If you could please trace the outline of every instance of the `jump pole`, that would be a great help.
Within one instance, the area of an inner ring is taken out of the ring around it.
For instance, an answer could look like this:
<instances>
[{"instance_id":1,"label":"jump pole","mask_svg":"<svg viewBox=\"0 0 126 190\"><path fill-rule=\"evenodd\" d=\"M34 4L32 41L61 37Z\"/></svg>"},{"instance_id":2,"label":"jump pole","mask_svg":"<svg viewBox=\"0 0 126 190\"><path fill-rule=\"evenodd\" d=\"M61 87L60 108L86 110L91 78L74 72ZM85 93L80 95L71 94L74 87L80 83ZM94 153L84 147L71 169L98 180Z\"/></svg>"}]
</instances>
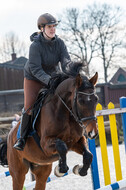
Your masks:
<instances>
[{"instance_id":1,"label":"jump pole","mask_svg":"<svg viewBox=\"0 0 126 190\"><path fill-rule=\"evenodd\" d=\"M112 184L102 187L99 189L96 190L125 190L126 188L126 179L124 179L119 181L118 181Z\"/></svg>"},{"instance_id":2,"label":"jump pole","mask_svg":"<svg viewBox=\"0 0 126 190\"><path fill-rule=\"evenodd\" d=\"M4 172L0 173L0 178L2 178L10 176L10 175L9 171Z\"/></svg>"},{"instance_id":3,"label":"jump pole","mask_svg":"<svg viewBox=\"0 0 126 190\"><path fill-rule=\"evenodd\" d=\"M47 184L48 183L52 181L57 180L59 178L65 177L66 176L72 173L73 173L73 169L68 169L70 170L61 177L58 177L54 175L49 176L47 180ZM34 188L36 183L36 181L33 181L29 183L24 185L23 190L29 190ZM0 178L2 178L10 176L10 175L9 171L4 172L0 173Z\"/></svg>"},{"instance_id":4,"label":"jump pole","mask_svg":"<svg viewBox=\"0 0 126 190\"><path fill-rule=\"evenodd\" d=\"M74 172L73 171L72 169L68 169L70 170L61 177L57 177L54 175L50 175L52 176L48 177L47 182L48 183L52 181L57 180L59 178L65 177L66 176ZM30 190L35 187L36 181L33 181L29 183L24 185L23 190Z\"/></svg>"}]
</instances>

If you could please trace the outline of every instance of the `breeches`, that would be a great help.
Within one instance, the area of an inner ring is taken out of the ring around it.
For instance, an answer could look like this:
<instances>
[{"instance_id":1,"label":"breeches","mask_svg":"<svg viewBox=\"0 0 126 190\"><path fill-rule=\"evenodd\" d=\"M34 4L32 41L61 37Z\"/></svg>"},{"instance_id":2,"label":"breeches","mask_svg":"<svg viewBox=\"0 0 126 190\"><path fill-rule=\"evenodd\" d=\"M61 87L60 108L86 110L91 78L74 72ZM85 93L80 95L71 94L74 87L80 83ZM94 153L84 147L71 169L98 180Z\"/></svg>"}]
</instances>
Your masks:
<instances>
[{"instance_id":1,"label":"breeches","mask_svg":"<svg viewBox=\"0 0 126 190\"><path fill-rule=\"evenodd\" d=\"M44 88L44 85L40 82L32 80L27 80L29 79L24 78L24 107L25 111L28 110L27 113L30 113L30 111L32 108L32 107L34 104L37 98L38 94L40 90L40 89Z\"/></svg>"}]
</instances>

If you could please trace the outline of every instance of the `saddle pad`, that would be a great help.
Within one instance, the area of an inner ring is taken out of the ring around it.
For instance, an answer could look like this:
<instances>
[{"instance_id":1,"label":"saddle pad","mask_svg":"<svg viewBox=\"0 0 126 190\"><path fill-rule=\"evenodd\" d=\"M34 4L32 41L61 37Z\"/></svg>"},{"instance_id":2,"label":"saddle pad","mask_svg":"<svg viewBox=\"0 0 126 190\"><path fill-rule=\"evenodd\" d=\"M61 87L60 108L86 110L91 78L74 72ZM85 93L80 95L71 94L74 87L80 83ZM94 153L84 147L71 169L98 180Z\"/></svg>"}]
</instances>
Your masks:
<instances>
[{"instance_id":1,"label":"saddle pad","mask_svg":"<svg viewBox=\"0 0 126 190\"><path fill-rule=\"evenodd\" d=\"M43 153L43 150L41 146L40 145L40 139L36 131L37 130L33 130L29 132L28 137L33 137L36 143ZM17 133L17 139L20 139L21 137L20 131L21 127L21 125L20 123Z\"/></svg>"},{"instance_id":2,"label":"saddle pad","mask_svg":"<svg viewBox=\"0 0 126 190\"><path fill-rule=\"evenodd\" d=\"M21 138L20 137L20 131L21 125L20 123L17 133L17 139Z\"/></svg>"},{"instance_id":3,"label":"saddle pad","mask_svg":"<svg viewBox=\"0 0 126 190\"><path fill-rule=\"evenodd\" d=\"M17 133L17 139L21 138L21 136L20 132L21 130L20 131L21 128L21 123L20 123ZM30 131L28 135L28 137L34 136L32 135L35 133L37 132L34 130L32 131Z\"/></svg>"}]
</instances>

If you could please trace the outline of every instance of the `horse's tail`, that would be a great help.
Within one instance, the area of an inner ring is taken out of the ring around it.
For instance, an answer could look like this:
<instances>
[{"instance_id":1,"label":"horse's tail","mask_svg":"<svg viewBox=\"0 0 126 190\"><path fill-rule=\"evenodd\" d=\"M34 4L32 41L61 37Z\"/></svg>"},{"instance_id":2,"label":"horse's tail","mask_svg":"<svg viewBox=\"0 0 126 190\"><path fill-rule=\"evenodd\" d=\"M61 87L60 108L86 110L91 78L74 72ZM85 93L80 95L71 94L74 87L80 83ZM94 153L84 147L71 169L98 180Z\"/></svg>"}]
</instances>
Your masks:
<instances>
[{"instance_id":1,"label":"horse's tail","mask_svg":"<svg viewBox=\"0 0 126 190\"><path fill-rule=\"evenodd\" d=\"M7 137L6 139L1 141L0 144L0 165L4 166L5 167L9 166L8 165L7 156Z\"/></svg>"}]
</instances>

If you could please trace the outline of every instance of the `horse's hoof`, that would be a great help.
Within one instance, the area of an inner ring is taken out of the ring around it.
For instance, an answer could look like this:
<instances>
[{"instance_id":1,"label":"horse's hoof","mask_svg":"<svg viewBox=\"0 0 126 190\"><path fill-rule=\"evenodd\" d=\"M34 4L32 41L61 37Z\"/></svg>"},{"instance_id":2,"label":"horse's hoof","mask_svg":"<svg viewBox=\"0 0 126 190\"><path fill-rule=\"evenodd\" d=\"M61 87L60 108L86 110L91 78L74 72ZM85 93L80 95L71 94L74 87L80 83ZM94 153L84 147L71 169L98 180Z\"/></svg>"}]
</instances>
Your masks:
<instances>
[{"instance_id":1,"label":"horse's hoof","mask_svg":"<svg viewBox=\"0 0 126 190\"><path fill-rule=\"evenodd\" d=\"M62 173L68 173L66 172L70 169L69 168L67 165L64 167L60 167L59 165L59 172Z\"/></svg>"},{"instance_id":2,"label":"horse's hoof","mask_svg":"<svg viewBox=\"0 0 126 190\"><path fill-rule=\"evenodd\" d=\"M87 170L83 170L83 168L79 170L79 175L82 176L86 176L87 174Z\"/></svg>"},{"instance_id":3,"label":"horse's hoof","mask_svg":"<svg viewBox=\"0 0 126 190\"><path fill-rule=\"evenodd\" d=\"M54 174L58 177L63 177L65 173L62 173L58 170L60 170L59 166L56 166L54 170Z\"/></svg>"},{"instance_id":4,"label":"horse's hoof","mask_svg":"<svg viewBox=\"0 0 126 190\"><path fill-rule=\"evenodd\" d=\"M82 167L83 166L75 165L73 169L73 173L77 175L80 175L79 172Z\"/></svg>"},{"instance_id":5,"label":"horse's hoof","mask_svg":"<svg viewBox=\"0 0 126 190\"><path fill-rule=\"evenodd\" d=\"M78 165L76 165L75 167L74 165L73 172L73 173L80 176L84 176L87 175L87 170L85 171L83 171L83 167Z\"/></svg>"}]
</instances>

